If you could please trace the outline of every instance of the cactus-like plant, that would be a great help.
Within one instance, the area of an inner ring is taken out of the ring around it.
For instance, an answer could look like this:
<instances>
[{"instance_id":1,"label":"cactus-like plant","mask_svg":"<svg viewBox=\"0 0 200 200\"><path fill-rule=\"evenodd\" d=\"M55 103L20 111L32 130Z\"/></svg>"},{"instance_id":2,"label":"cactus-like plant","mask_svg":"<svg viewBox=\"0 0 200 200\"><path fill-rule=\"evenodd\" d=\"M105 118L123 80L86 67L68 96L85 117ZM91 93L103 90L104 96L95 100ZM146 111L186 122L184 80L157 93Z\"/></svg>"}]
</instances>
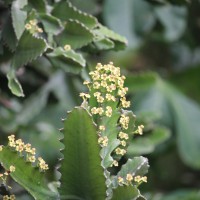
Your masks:
<instances>
[{"instance_id":1,"label":"cactus-like plant","mask_svg":"<svg viewBox=\"0 0 200 200\"><path fill-rule=\"evenodd\" d=\"M83 99L82 105L74 108L71 112L68 113L67 118L63 120L64 126L60 140L64 147L62 151L63 157L60 164L61 166L59 170L61 174L60 185L57 193L50 190L45 180L44 171L48 169L48 166L42 158L35 158L35 150L30 144L26 144L20 139L16 140L14 136L9 136L9 141L7 146L0 146L0 161L5 169L5 173L1 175L0 179L6 184L6 177L10 174L11 177L28 191L34 198L39 200L54 199L66 199L76 200L80 199L89 200L122 200L143 199L138 187L141 183L147 181L145 174L148 169L148 161L145 157L125 158L126 150L130 139L136 134L142 134L143 125L139 125L136 129L134 125L135 117L132 112L124 109L130 107L130 102L126 100L126 95L128 88L124 87L124 83L125 77L120 75L120 68L116 67L111 63L105 65L97 64L95 71L90 72L91 80L87 80L83 83L88 86L89 92L79 94ZM4 199L11 199L11 197L4 195Z\"/></svg>"}]
</instances>

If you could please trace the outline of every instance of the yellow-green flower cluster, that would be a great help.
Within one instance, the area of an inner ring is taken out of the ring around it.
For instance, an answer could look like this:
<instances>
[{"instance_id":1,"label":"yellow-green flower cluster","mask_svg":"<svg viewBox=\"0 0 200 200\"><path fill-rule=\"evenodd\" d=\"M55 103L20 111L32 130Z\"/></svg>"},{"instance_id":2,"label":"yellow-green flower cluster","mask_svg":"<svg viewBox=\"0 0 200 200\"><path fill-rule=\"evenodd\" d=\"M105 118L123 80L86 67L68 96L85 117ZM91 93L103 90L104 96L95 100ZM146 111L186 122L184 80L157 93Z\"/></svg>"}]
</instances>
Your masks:
<instances>
[{"instance_id":1,"label":"yellow-green flower cluster","mask_svg":"<svg viewBox=\"0 0 200 200\"><path fill-rule=\"evenodd\" d=\"M127 101L125 96L128 90L128 88L123 86L125 85L124 84L125 76L121 76L119 67L115 67L110 61L110 63L106 65L102 65L101 63L98 63L95 70L90 72L89 74L91 77L91 82L89 81L84 81L84 84L88 86L89 90L93 89L95 90L94 95L94 96L99 104L99 106L102 106L102 103L107 102L115 102L117 98L119 101L120 99L121 105L122 107L126 108L130 106L130 101ZM81 93L81 97L89 98L91 97L84 93ZM111 110L108 107L109 111ZM106 114L106 109L105 112Z\"/></svg>"},{"instance_id":2,"label":"yellow-green flower cluster","mask_svg":"<svg viewBox=\"0 0 200 200\"><path fill-rule=\"evenodd\" d=\"M21 154L22 154L22 153L26 155L26 159L29 163L30 162L34 164L36 161L37 163L37 164L41 171L44 171L48 169L48 166L42 158L40 156L37 160L35 156L36 154L36 149L34 148L32 148L31 144L27 143L26 145L21 139L15 139L15 135L11 135L9 136L8 137L8 146L9 146Z\"/></svg>"},{"instance_id":3,"label":"yellow-green flower cluster","mask_svg":"<svg viewBox=\"0 0 200 200\"><path fill-rule=\"evenodd\" d=\"M96 99L97 106L90 107L90 111L92 115L98 115L101 117L106 117L110 118L113 114L118 101L119 103L119 108L126 108L130 107L130 101L127 101L125 96L128 90L124 85L125 76L121 76L120 68L114 66L112 62L108 63L110 64L103 65L100 63L97 64L95 70L90 72L91 81L84 81L84 84L89 88L90 94L80 93L80 97L81 96L85 102L86 101L91 98ZM127 130L129 125L129 117L122 114L119 120L119 124L121 128L121 132L119 133L118 138L120 141L120 147L115 148L115 153L118 155L124 155L126 152L125 148L127 144L128 134L124 133L123 130ZM98 141L101 146L104 147L108 145L108 137L101 135L102 131L105 131L105 128L102 128L102 125L99 125L99 139ZM118 166L118 163L115 159L111 165ZM111 105L115 104L115 106Z\"/></svg>"},{"instance_id":4,"label":"yellow-green flower cluster","mask_svg":"<svg viewBox=\"0 0 200 200\"><path fill-rule=\"evenodd\" d=\"M30 20L25 26L26 30L27 30L34 34L35 33L41 33L44 31L42 29L38 27L37 22L38 24L37 20L33 19L35 20Z\"/></svg>"},{"instance_id":5,"label":"yellow-green flower cluster","mask_svg":"<svg viewBox=\"0 0 200 200\"><path fill-rule=\"evenodd\" d=\"M15 198L16 200L15 195L9 195L11 196L7 195L4 195L3 198L3 200L15 200Z\"/></svg>"},{"instance_id":6,"label":"yellow-green flower cluster","mask_svg":"<svg viewBox=\"0 0 200 200\"><path fill-rule=\"evenodd\" d=\"M138 128L134 133L141 135L143 134L144 125L143 127L143 125L139 125Z\"/></svg>"},{"instance_id":7,"label":"yellow-green flower cluster","mask_svg":"<svg viewBox=\"0 0 200 200\"><path fill-rule=\"evenodd\" d=\"M147 182L147 177L145 176L143 177L139 176L133 177L133 175L129 173L126 175L126 178L124 178L120 176L118 177L118 181L119 185L132 185L132 182L135 181L137 183Z\"/></svg>"}]
</instances>

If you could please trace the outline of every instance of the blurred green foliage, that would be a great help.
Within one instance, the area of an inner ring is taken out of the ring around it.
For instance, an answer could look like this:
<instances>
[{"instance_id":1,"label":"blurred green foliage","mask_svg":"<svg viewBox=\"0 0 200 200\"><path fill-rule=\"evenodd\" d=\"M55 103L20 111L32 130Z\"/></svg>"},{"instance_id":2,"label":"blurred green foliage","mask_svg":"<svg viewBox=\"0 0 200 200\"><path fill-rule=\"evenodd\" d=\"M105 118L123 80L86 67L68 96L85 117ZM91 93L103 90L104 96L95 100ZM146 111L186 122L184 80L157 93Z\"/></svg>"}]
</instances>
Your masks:
<instances>
[{"instance_id":1,"label":"blurred green foliage","mask_svg":"<svg viewBox=\"0 0 200 200\"><path fill-rule=\"evenodd\" d=\"M69 18L67 12L61 13L62 3L55 5L55 1L48 1L48 9L45 8L44 1L19 1L22 7L27 4L23 9L16 5L16 0L12 5L12 13L9 12L11 1L0 1L0 115L0 139L3 143L8 134L14 132L37 147L39 151L52 167L56 165L60 147L56 142L57 130L62 125L59 119L65 116L65 112L80 103L79 92L85 89L81 84L82 79L87 79L89 70L93 68L93 63L111 60L123 70L128 76L126 83L130 90L129 95L133 105L132 109L137 115L139 121L145 125L144 138L133 138L128 155L149 154L151 169L148 184L143 188L147 193L148 198L154 200L175 200L179 199L190 200L199 199L200 173L200 127L199 123L200 115L200 80L199 76L200 72L200 43L199 36L200 32L199 19L200 2L185 0L128 0L124 1L114 0L88 0L83 2L79 0L71 1L75 6L84 12L94 15L88 24L84 23L84 16L77 19ZM32 39L25 30L23 34L25 24L32 18L37 18L40 26L46 32ZM119 50L124 48L125 39L115 33L121 34L128 39L128 47L123 51L110 53L106 50ZM75 49L67 53L58 46L64 47L65 44L69 44ZM30 48L34 47L34 52L23 57L21 52L28 52ZM10 93L9 87L18 96L26 96L23 98L18 98ZM20 21L19 26L12 25L13 21ZM108 30L100 24L106 25L116 33ZM65 24L66 20L70 25L69 29ZM94 28L94 23L98 23L98 28ZM78 43L74 42L77 38L81 38ZM48 179L53 179L52 172ZM37 11L31 12L32 7ZM44 43L43 38L49 43ZM84 24L84 28L79 24Z\"/></svg>"}]
</instances>

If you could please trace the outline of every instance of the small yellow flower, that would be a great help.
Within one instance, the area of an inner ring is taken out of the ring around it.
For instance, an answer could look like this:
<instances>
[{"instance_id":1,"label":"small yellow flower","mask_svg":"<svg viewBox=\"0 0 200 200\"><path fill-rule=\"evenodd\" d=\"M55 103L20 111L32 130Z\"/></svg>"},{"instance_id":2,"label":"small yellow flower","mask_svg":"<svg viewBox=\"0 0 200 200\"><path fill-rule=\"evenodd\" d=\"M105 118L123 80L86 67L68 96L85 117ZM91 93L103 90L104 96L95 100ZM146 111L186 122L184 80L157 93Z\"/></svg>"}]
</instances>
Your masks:
<instances>
[{"instance_id":1,"label":"small yellow flower","mask_svg":"<svg viewBox=\"0 0 200 200\"><path fill-rule=\"evenodd\" d=\"M38 164L39 168L43 171L50 169L49 168L45 161L40 157L38 157Z\"/></svg>"},{"instance_id":2,"label":"small yellow flower","mask_svg":"<svg viewBox=\"0 0 200 200\"><path fill-rule=\"evenodd\" d=\"M100 83L96 82L93 83L93 88L95 89L99 89L100 87Z\"/></svg>"},{"instance_id":3,"label":"small yellow flower","mask_svg":"<svg viewBox=\"0 0 200 200\"><path fill-rule=\"evenodd\" d=\"M10 200L15 200L15 198L16 200L15 195L11 195L10 198Z\"/></svg>"},{"instance_id":4,"label":"small yellow flower","mask_svg":"<svg viewBox=\"0 0 200 200\"><path fill-rule=\"evenodd\" d=\"M40 33L42 33L43 32L42 28L37 27L37 31Z\"/></svg>"},{"instance_id":5,"label":"small yellow flower","mask_svg":"<svg viewBox=\"0 0 200 200\"><path fill-rule=\"evenodd\" d=\"M124 155L126 152L127 151L118 147L115 151L117 155Z\"/></svg>"},{"instance_id":6,"label":"small yellow flower","mask_svg":"<svg viewBox=\"0 0 200 200\"><path fill-rule=\"evenodd\" d=\"M118 163L115 159L112 164L112 165L117 166L118 166Z\"/></svg>"},{"instance_id":7,"label":"small yellow flower","mask_svg":"<svg viewBox=\"0 0 200 200\"><path fill-rule=\"evenodd\" d=\"M28 161L32 163L34 163L36 160L35 156L30 156L29 158L28 156Z\"/></svg>"},{"instance_id":8,"label":"small yellow flower","mask_svg":"<svg viewBox=\"0 0 200 200\"><path fill-rule=\"evenodd\" d=\"M140 176L136 176L134 179L134 181L139 183L140 182L147 182L147 177L146 176L142 177Z\"/></svg>"},{"instance_id":9,"label":"small yellow flower","mask_svg":"<svg viewBox=\"0 0 200 200\"><path fill-rule=\"evenodd\" d=\"M25 27L28 31L29 30L33 27L28 23L25 25Z\"/></svg>"},{"instance_id":10,"label":"small yellow flower","mask_svg":"<svg viewBox=\"0 0 200 200\"><path fill-rule=\"evenodd\" d=\"M9 137L8 135L8 140L11 141L15 140L15 135L10 135Z\"/></svg>"},{"instance_id":11,"label":"small yellow flower","mask_svg":"<svg viewBox=\"0 0 200 200\"><path fill-rule=\"evenodd\" d=\"M32 148L30 152L33 156L34 155L36 154L36 149L34 148Z\"/></svg>"},{"instance_id":12,"label":"small yellow flower","mask_svg":"<svg viewBox=\"0 0 200 200\"><path fill-rule=\"evenodd\" d=\"M99 128L100 131L105 131L105 126L104 125L100 125Z\"/></svg>"},{"instance_id":13,"label":"small yellow flower","mask_svg":"<svg viewBox=\"0 0 200 200\"><path fill-rule=\"evenodd\" d=\"M120 100L122 104L122 107L126 108L130 107L130 101L126 101L126 98L124 97L123 96Z\"/></svg>"},{"instance_id":14,"label":"small yellow flower","mask_svg":"<svg viewBox=\"0 0 200 200\"><path fill-rule=\"evenodd\" d=\"M3 146L1 144L0 146L0 151L4 150L3 149Z\"/></svg>"},{"instance_id":15,"label":"small yellow flower","mask_svg":"<svg viewBox=\"0 0 200 200\"><path fill-rule=\"evenodd\" d=\"M118 135L120 139L126 139L126 141L129 137L128 134L127 134L123 132L119 132L119 135Z\"/></svg>"},{"instance_id":16,"label":"small yellow flower","mask_svg":"<svg viewBox=\"0 0 200 200\"><path fill-rule=\"evenodd\" d=\"M138 134L140 135L144 134L143 133L144 126L143 125L139 125L138 128Z\"/></svg>"},{"instance_id":17,"label":"small yellow flower","mask_svg":"<svg viewBox=\"0 0 200 200\"><path fill-rule=\"evenodd\" d=\"M123 178L119 176L118 179L118 183L121 183L119 184L123 183L124 183L124 182Z\"/></svg>"},{"instance_id":18,"label":"small yellow flower","mask_svg":"<svg viewBox=\"0 0 200 200\"><path fill-rule=\"evenodd\" d=\"M3 200L9 200L10 199L8 195L4 195L3 198Z\"/></svg>"},{"instance_id":19,"label":"small yellow flower","mask_svg":"<svg viewBox=\"0 0 200 200\"><path fill-rule=\"evenodd\" d=\"M129 182L131 182L133 180L133 176L131 174L127 174L126 176L126 180Z\"/></svg>"},{"instance_id":20,"label":"small yellow flower","mask_svg":"<svg viewBox=\"0 0 200 200\"><path fill-rule=\"evenodd\" d=\"M103 82L102 80L100 85L105 88L107 87L107 82L103 80Z\"/></svg>"},{"instance_id":21,"label":"small yellow flower","mask_svg":"<svg viewBox=\"0 0 200 200\"><path fill-rule=\"evenodd\" d=\"M25 150L27 153L31 153L31 143L30 145L29 143L25 145Z\"/></svg>"},{"instance_id":22,"label":"small yellow flower","mask_svg":"<svg viewBox=\"0 0 200 200\"><path fill-rule=\"evenodd\" d=\"M127 129L128 129L129 119L129 117L124 115L123 113L120 118L120 121L119 121L122 126L122 128Z\"/></svg>"},{"instance_id":23,"label":"small yellow flower","mask_svg":"<svg viewBox=\"0 0 200 200\"><path fill-rule=\"evenodd\" d=\"M98 97L102 95L101 94L100 92L95 92L94 95L94 97Z\"/></svg>"},{"instance_id":24,"label":"small yellow flower","mask_svg":"<svg viewBox=\"0 0 200 200\"><path fill-rule=\"evenodd\" d=\"M22 152L24 150L24 146L23 143L19 145L17 145L15 149L17 150L15 151Z\"/></svg>"},{"instance_id":25,"label":"small yellow flower","mask_svg":"<svg viewBox=\"0 0 200 200\"><path fill-rule=\"evenodd\" d=\"M85 93L80 93L80 95L78 95L84 99L84 100L90 98L90 95Z\"/></svg>"},{"instance_id":26,"label":"small yellow flower","mask_svg":"<svg viewBox=\"0 0 200 200\"><path fill-rule=\"evenodd\" d=\"M107 117L111 117L112 115L112 108L110 106L106 106L106 112L105 113Z\"/></svg>"},{"instance_id":27,"label":"small yellow flower","mask_svg":"<svg viewBox=\"0 0 200 200\"><path fill-rule=\"evenodd\" d=\"M64 46L64 50L67 51L71 50L71 46L67 44Z\"/></svg>"},{"instance_id":28,"label":"small yellow flower","mask_svg":"<svg viewBox=\"0 0 200 200\"><path fill-rule=\"evenodd\" d=\"M103 103L104 101L104 97L100 96L97 97L97 102L99 103Z\"/></svg>"},{"instance_id":29,"label":"small yellow flower","mask_svg":"<svg viewBox=\"0 0 200 200\"><path fill-rule=\"evenodd\" d=\"M106 99L109 101L116 101L116 98L112 95L107 93L106 95Z\"/></svg>"},{"instance_id":30,"label":"small yellow flower","mask_svg":"<svg viewBox=\"0 0 200 200\"><path fill-rule=\"evenodd\" d=\"M98 140L98 143L103 147L107 146L108 144L108 137L106 136L102 137L101 136Z\"/></svg>"},{"instance_id":31,"label":"small yellow flower","mask_svg":"<svg viewBox=\"0 0 200 200\"><path fill-rule=\"evenodd\" d=\"M90 83L91 82L87 80L82 83L85 85L89 85Z\"/></svg>"},{"instance_id":32,"label":"small yellow flower","mask_svg":"<svg viewBox=\"0 0 200 200\"><path fill-rule=\"evenodd\" d=\"M125 147L126 145L126 141L122 140L121 142L120 140L120 144Z\"/></svg>"},{"instance_id":33,"label":"small yellow flower","mask_svg":"<svg viewBox=\"0 0 200 200\"><path fill-rule=\"evenodd\" d=\"M33 19L35 20L30 20L29 23L34 26L36 26L37 22L37 20Z\"/></svg>"},{"instance_id":34,"label":"small yellow flower","mask_svg":"<svg viewBox=\"0 0 200 200\"><path fill-rule=\"evenodd\" d=\"M11 165L9 169L11 171L9 172L14 172L15 170L15 166Z\"/></svg>"}]
</instances>

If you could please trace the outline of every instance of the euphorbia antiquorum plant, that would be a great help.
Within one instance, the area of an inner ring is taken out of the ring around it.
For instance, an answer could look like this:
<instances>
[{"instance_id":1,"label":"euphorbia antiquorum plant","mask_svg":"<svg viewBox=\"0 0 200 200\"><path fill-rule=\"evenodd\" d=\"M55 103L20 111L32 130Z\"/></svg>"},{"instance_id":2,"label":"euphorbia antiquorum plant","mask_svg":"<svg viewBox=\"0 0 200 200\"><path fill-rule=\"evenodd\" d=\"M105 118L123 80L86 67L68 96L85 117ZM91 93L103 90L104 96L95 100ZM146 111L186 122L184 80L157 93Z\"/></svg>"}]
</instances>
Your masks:
<instances>
[{"instance_id":1,"label":"euphorbia antiquorum plant","mask_svg":"<svg viewBox=\"0 0 200 200\"><path fill-rule=\"evenodd\" d=\"M58 190L50 190L45 179L45 171L48 170L48 166L44 160L40 157L36 156L36 149L29 144L25 144L21 139L16 139L14 135L8 136L8 146L0 146L0 161L5 169L4 173L0 174L0 178L4 185L8 185L7 181L10 176L30 193L36 200L58 199L69 200L122 200L145 199L140 193L138 186L143 182L147 182L147 177L143 175L146 174L148 169L148 162L146 158L140 156L132 159L126 157L126 150L130 140L137 134L142 135L143 124L135 128L134 122L136 116L126 108L130 107L130 102L126 100L126 95L128 88L124 87L125 76L121 75L119 67L116 67L111 63L104 65L98 63L95 70L89 73L91 79L83 82L88 88L89 92L79 94L83 98L83 102L80 107L76 107L70 112L68 112L66 119L63 119L64 126L60 140L64 147L61 151L63 155L59 164L60 168L58 169L61 174ZM9 190L7 194L3 196L3 199L15 199L14 193L11 196L12 190Z\"/></svg>"}]
</instances>

